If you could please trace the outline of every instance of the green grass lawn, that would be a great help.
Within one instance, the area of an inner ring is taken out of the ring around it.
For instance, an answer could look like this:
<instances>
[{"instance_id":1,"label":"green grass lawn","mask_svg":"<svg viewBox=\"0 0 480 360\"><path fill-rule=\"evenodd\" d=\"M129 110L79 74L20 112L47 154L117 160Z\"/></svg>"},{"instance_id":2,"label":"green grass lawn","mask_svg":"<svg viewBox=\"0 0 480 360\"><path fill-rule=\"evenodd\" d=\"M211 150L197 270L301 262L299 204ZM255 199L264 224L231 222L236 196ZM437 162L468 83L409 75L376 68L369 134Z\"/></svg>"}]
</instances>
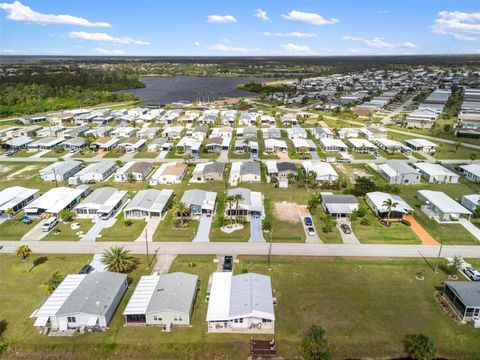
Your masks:
<instances>
[{"instance_id":1,"label":"green grass lawn","mask_svg":"<svg viewBox=\"0 0 480 360\"><path fill-rule=\"evenodd\" d=\"M305 242L305 232L302 225L300 221L296 223L282 221L277 218L274 213L274 203L272 203L270 199L265 199L264 202L265 211L266 215L265 220L270 223L273 231L272 233L264 233L264 237L267 242L271 239L275 242Z\"/></svg>"},{"instance_id":2,"label":"green grass lawn","mask_svg":"<svg viewBox=\"0 0 480 360\"><path fill-rule=\"evenodd\" d=\"M27 149L23 149L9 156L14 158L21 157L30 157L36 154L38 152L36 151L30 151Z\"/></svg>"},{"instance_id":3,"label":"green grass lawn","mask_svg":"<svg viewBox=\"0 0 480 360\"><path fill-rule=\"evenodd\" d=\"M88 150L80 150L80 151L74 154L73 157L76 158L91 158L99 154L99 152L95 150L96 151Z\"/></svg>"},{"instance_id":4,"label":"green grass lawn","mask_svg":"<svg viewBox=\"0 0 480 360\"><path fill-rule=\"evenodd\" d=\"M412 156L416 158L417 159L422 160L426 160L427 158L423 155L421 153L417 152L413 151L415 152L412 152Z\"/></svg>"},{"instance_id":5,"label":"green grass lawn","mask_svg":"<svg viewBox=\"0 0 480 360\"><path fill-rule=\"evenodd\" d=\"M151 152L147 151L147 147L144 147L141 151L137 152L133 157L134 158L154 158L158 157L159 153L155 152Z\"/></svg>"},{"instance_id":6,"label":"green grass lawn","mask_svg":"<svg viewBox=\"0 0 480 360\"><path fill-rule=\"evenodd\" d=\"M77 241L81 239L76 233L82 230L85 235L93 225L91 219L76 219L68 223L61 222L44 238L41 240L52 241ZM78 223L80 227L74 230L70 227L72 223Z\"/></svg>"},{"instance_id":7,"label":"green grass lawn","mask_svg":"<svg viewBox=\"0 0 480 360\"><path fill-rule=\"evenodd\" d=\"M29 231L41 220L37 219L31 219L34 221L30 224L24 224L21 220L23 213L22 213L9 220L8 220L0 224L0 240L5 240L5 241L9 240L15 241L19 240Z\"/></svg>"},{"instance_id":8,"label":"green grass lawn","mask_svg":"<svg viewBox=\"0 0 480 360\"><path fill-rule=\"evenodd\" d=\"M143 230L146 224L145 220L132 220L131 219L132 223L129 227L124 224L124 216L123 212L117 216L117 220L112 227L106 228L100 233L101 237L97 238L96 241L135 241L139 237Z\"/></svg>"},{"instance_id":9,"label":"green grass lawn","mask_svg":"<svg viewBox=\"0 0 480 360\"><path fill-rule=\"evenodd\" d=\"M199 155L199 158L202 159L209 159L214 160L218 158L220 153L221 152L207 152L203 150L202 150Z\"/></svg>"},{"instance_id":10,"label":"green grass lawn","mask_svg":"<svg viewBox=\"0 0 480 360\"><path fill-rule=\"evenodd\" d=\"M380 149L378 151L379 155L387 159L394 159L405 160L409 158L400 152L389 153Z\"/></svg>"},{"instance_id":11,"label":"green grass lawn","mask_svg":"<svg viewBox=\"0 0 480 360\"><path fill-rule=\"evenodd\" d=\"M376 157L369 153L362 153L352 152L353 158L359 160L365 160L376 159L374 158Z\"/></svg>"},{"instance_id":12,"label":"green grass lawn","mask_svg":"<svg viewBox=\"0 0 480 360\"><path fill-rule=\"evenodd\" d=\"M234 268L234 273L253 272L271 275L277 303L275 308L278 355L285 358L299 357L299 348L303 335L311 324L321 325L326 331L329 343L334 350L335 358L386 357L402 356L404 335L421 332L432 338L438 347L440 357L461 359L474 358L480 351L478 332L469 326L459 326L445 316L432 297L433 292L447 279L443 272L435 273L423 259L365 259L272 257L271 272L267 268L267 258L260 257L240 257ZM183 271L199 275L199 288L192 318L192 327L176 329L167 334L156 327L125 327L122 313L141 275L150 273L143 256L139 269L129 275L130 285L106 332L85 334L72 337L46 337L38 334L29 315L48 298L43 283L52 272L59 270L65 274L78 272L82 265L91 261L91 255L49 255L33 254L29 262L37 264L30 273L26 272L24 264L12 255L0 255L0 287L1 315L5 329L3 335L10 345L10 353L21 359L48 359L55 358L84 359L98 357L105 359L209 359L218 358L243 359L248 357L249 334L206 334L205 319L208 303L204 301L210 274L218 267L211 256L178 256L169 271ZM422 272L425 278L422 282L414 279L417 272ZM270 338L259 335L254 338ZM13 296L21 291L22 296Z\"/></svg>"},{"instance_id":13,"label":"green grass lawn","mask_svg":"<svg viewBox=\"0 0 480 360\"><path fill-rule=\"evenodd\" d=\"M42 156L42 158L58 158L68 154L68 151L67 151L62 148L58 148L56 149L51 151Z\"/></svg>"},{"instance_id":14,"label":"green grass lawn","mask_svg":"<svg viewBox=\"0 0 480 360\"><path fill-rule=\"evenodd\" d=\"M391 225L391 227L387 227L381 224L378 219L368 207L364 200L360 200L360 206L368 209L365 218L370 221L370 226L361 225L361 218L358 218L352 222L352 229L355 234L361 243L372 244L420 244L421 242L415 233L406 225L400 223Z\"/></svg>"},{"instance_id":15,"label":"green grass lawn","mask_svg":"<svg viewBox=\"0 0 480 360\"><path fill-rule=\"evenodd\" d=\"M173 209L167 212L164 219L160 223L153 235L153 241L169 241L189 242L193 240L196 234L198 228L199 222L194 220L185 222L188 223L188 227L184 228L176 227L173 214Z\"/></svg>"},{"instance_id":16,"label":"green grass lawn","mask_svg":"<svg viewBox=\"0 0 480 360\"><path fill-rule=\"evenodd\" d=\"M312 215L313 217L314 226L319 237L324 243L343 243L339 230L335 226L331 232L324 232L323 229L325 225L325 218L326 214L320 204L316 209L315 214Z\"/></svg>"},{"instance_id":17,"label":"green grass lawn","mask_svg":"<svg viewBox=\"0 0 480 360\"><path fill-rule=\"evenodd\" d=\"M125 152L117 150L111 150L103 157L106 158L119 158L125 154Z\"/></svg>"}]
</instances>

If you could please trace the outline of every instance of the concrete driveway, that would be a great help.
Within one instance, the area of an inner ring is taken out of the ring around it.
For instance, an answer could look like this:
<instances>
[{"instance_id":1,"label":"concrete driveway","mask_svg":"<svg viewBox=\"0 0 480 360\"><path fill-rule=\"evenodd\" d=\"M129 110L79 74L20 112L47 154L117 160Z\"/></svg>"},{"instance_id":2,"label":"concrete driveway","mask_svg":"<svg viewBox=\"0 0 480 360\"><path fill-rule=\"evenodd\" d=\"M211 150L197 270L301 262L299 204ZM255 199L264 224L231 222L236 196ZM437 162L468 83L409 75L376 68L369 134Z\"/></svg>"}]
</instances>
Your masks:
<instances>
[{"instance_id":1,"label":"concrete driveway","mask_svg":"<svg viewBox=\"0 0 480 360\"><path fill-rule=\"evenodd\" d=\"M41 231L41 228L43 224L44 224L46 220L42 220L37 224L21 238L21 241L38 241L44 238L49 232L45 232Z\"/></svg>"},{"instance_id":2,"label":"concrete driveway","mask_svg":"<svg viewBox=\"0 0 480 360\"><path fill-rule=\"evenodd\" d=\"M313 218L307 207L308 206L304 206L298 205L297 207L297 211L300 218L301 223L303 227L305 235L305 242L308 243L322 243L322 241L318 235L316 230L314 235L309 235L305 223L304 218L308 217L312 218L312 226L315 230L315 227L313 223Z\"/></svg>"},{"instance_id":3,"label":"concrete driveway","mask_svg":"<svg viewBox=\"0 0 480 360\"><path fill-rule=\"evenodd\" d=\"M153 241L153 236L156 230L162 219L161 217L152 217L148 219L147 218L145 228L144 228L139 236L135 241L145 241L145 237L147 237L147 241Z\"/></svg>"},{"instance_id":4,"label":"concrete driveway","mask_svg":"<svg viewBox=\"0 0 480 360\"><path fill-rule=\"evenodd\" d=\"M339 218L341 219L337 219L337 227L341 235L341 236L343 243L348 244L360 244L359 240L353 232L350 219L346 218ZM352 231L351 234L345 234L341 228L339 227L343 224L345 224L349 226Z\"/></svg>"},{"instance_id":5,"label":"concrete driveway","mask_svg":"<svg viewBox=\"0 0 480 360\"><path fill-rule=\"evenodd\" d=\"M157 157L156 156L157 161L158 159L162 160L160 159L165 159L165 158L168 153L168 151L161 151Z\"/></svg>"},{"instance_id":6,"label":"concrete driveway","mask_svg":"<svg viewBox=\"0 0 480 360\"><path fill-rule=\"evenodd\" d=\"M320 160L320 158L317 152L318 151L309 151L309 152L311 155L311 159L314 160Z\"/></svg>"},{"instance_id":7,"label":"concrete driveway","mask_svg":"<svg viewBox=\"0 0 480 360\"><path fill-rule=\"evenodd\" d=\"M100 219L96 221L96 222L89 230L81 239L80 241L92 241L92 242L96 241L97 237L101 232L103 229L108 228L114 225L116 221L116 219L112 217L113 218L111 218L107 220L102 220Z\"/></svg>"},{"instance_id":8,"label":"concrete driveway","mask_svg":"<svg viewBox=\"0 0 480 360\"><path fill-rule=\"evenodd\" d=\"M478 240L480 241L480 229L473 224L471 222L464 218L460 218L459 221L460 224L469 232Z\"/></svg>"},{"instance_id":9,"label":"concrete driveway","mask_svg":"<svg viewBox=\"0 0 480 360\"><path fill-rule=\"evenodd\" d=\"M250 221L250 237L249 242L254 243L262 243L266 242L263 236L262 223L262 219L259 217L252 217Z\"/></svg>"},{"instance_id":10,"label":"concrete driveway","mask_svg":"<svg viewBox=\"0 0 480 360\"><path fill-rule=\"evenodd\" d=\"M220 154L217 161L222 162L228 162L228 150L222 150L221 149Z\"/></svg>"},{"instance_id":11,"label":"concrete driveway","mask_svg":"<svg viewBox=\"0 0 480 360\"><path fill-rule=\"evenodd\" d=\"M202 214L201 218L200 216L199 226L197 230L197 234L193 240L193 242L209 242L209 234L212 222L213 216L207 216L207 214Z\"/></svg>"},{"instance_id":12,"label":"concrete driveway","mask_svg":"<svg viewBox=\"0 0 480 360\"><path fill-rule=\"evenodd\" d=\"M42 150L40 151L39 151L33 155L28 158L32 158L30 159L34 158L39 158L46 154L50 152L52 150Z\"/></svg>"}]
</instances>

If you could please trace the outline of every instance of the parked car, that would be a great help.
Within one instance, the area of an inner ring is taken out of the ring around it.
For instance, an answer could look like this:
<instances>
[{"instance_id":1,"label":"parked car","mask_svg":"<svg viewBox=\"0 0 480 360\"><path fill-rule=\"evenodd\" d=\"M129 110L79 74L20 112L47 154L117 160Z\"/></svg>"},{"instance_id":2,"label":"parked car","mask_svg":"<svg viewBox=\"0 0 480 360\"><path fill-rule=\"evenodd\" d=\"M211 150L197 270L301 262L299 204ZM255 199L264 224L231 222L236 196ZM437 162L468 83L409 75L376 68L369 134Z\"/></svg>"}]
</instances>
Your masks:
<instances>
[{"instance_id":1,"label":"parked car","mask_svg":"<svg viewBox=\"0 0 480 360\"><path fill-rule=\"evenodd\" d=\"M340 227L342 231L346 234L351 234L351 231L350 227L346 224L341 224Z\"/></svg>"},{"instance_id":2,"label":"parked car","mask_svg":"<svg viewBox=\"0 0 480 360\"><path fill-rule=\"evenodd\" d=\"M305 217L304 220L305 225L308 226L312 226L313 224L312 218L310 217Z\"/></svg>"},{"instance_id":3,"label":"parked car","mask_svg":"<svg viewBox=\"0 0 480 360\"><path fill-rule=\"evenodd\" d=\"M22 217L22 221L24 224L28 224L27 225L32 223L33 221L29 216L25 215Z\"/></svg>"},{"instance_id":4,"label":"parked car","mask_svg":"<svg viewBox=\"0 0 480 360\"><path fill-rule=\"evenodd\" d=\"M88 274L94 270L94 269L91 265L87 264L83 266L79 272L79 274Z\"/></svg>"},{"instance_id":5,"label":"parked car","mask_svg":"<svg viewBox=\"0 0 480 360\"><path fill-rule=\"evenodd\" d=\"M10 156L16 153L18 151L13 150L9 150L5 152L4 155L6 156Z\"/></svg>"},{"instance_id":6,"label":"parked car","mask_svg":"<svg viewBox=\"0 0 480 360\"><path fill-rule=\"evenodd\" d=\"M480 272L474 268L470 267L465 267L463 270L466 275L473 281L480 281Z\"/></svg>"},{"instance_id":7,"label":"parked car","mask_svg":"<svg viewBox=\"0 0 480 360\"><path fill-rule=\"evenodd\" d=\"M57 218L56 217L52 217L54 218L47 219L45 223L42 225L41 230L43 232L47 232L53 229L59 222Z\"/></svg>"},{"instance_id":8,"label":"parked car","mask_svg":"<svg viewBox=\"0 0 480 360\"><path fill-rule=\"evenodd\" d=\"M232 271L233 265L233 257L231 256L226 256L224 257L223 270L226 271Z\"/></svg>"},{"instance_id":9,"label":"parked car","mask_svg":"<svg viewBox=\"0 0 480 360\"><path fill-rule=\"evenodd\" d=\"M307 232L309 236L314 236L315 234L315 230L314 228L310 226L311 227L307 227Z\"/></svg>"}]
</instances>

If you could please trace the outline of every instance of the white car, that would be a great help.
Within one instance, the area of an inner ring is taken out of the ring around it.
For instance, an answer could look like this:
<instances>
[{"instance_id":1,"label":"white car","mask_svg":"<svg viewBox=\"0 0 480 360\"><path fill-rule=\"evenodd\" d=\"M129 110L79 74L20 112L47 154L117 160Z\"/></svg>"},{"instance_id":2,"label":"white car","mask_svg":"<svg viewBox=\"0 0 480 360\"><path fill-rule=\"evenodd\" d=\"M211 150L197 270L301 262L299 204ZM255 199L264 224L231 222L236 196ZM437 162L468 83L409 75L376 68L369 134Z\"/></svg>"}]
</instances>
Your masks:
<instances>
[{"instance_id":1,"label":"white car","mask_svg":"<svg viewBox=\"0 0 480 360\"><path fill-rule=\"evenodd\" d=\"M56 217L52 217L54 218L47 219L45 223L42 225L41 230L43 232L48 232L56 226L59 222L57 218Z\"/></svg>"},{"instance_id":2,"label":"white car","mask_svg":"<svg viewBox=\"0 0 480 360\"><path fill-rule=\"evenodd\" d=\"M315 234L315 230L314 228L310 226L311 227L307 227L307 232L309 236L314 236Z\"/></svg>"}]
</instances>

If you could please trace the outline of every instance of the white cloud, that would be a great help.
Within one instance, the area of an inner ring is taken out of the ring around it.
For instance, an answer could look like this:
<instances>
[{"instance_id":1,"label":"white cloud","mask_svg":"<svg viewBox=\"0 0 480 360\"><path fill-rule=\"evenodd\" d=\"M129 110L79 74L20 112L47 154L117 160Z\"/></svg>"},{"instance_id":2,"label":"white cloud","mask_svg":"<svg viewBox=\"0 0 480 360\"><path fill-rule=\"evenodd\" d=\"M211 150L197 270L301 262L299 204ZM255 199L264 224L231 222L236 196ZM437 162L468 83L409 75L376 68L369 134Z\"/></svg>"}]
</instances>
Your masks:
<instances>
[{"instance_id":1,"label":"white cloud","mask_svg":"<svg viewBox=\"0 0 480 360\"><path fill-rule=\"evenodd\" d=\"M378 13L381 14L388 14L391 12L388 10L379 10Z\"/></svg>"},{"instance_id":2,"label":"white cloud","mask_svg":"<svg viewBox=\"0 0 480 360\"><path fill-rule=\"evenodd\" d=\"M384 38L376 37L372 39L367 39L346 35L348 36L343 36L342 39L348 41L357 41L361 42L367 46L369 47L378 48L394 48L395 46L396 45L387 42L382 39Z\"/></svg>"},{"instance_id":3,"label":"white cloud","mask_svg":"<svg viewBox=\"0 0 480 360\"><path fill-rule=\"evenodd\" d=\"M77 32L73 32L73 31L69 33L69 37L79 39L91 41L103 42L119 44L136 45L150 45L150 42L137 40L127 37L114 37L105 33L97 33L81 32L83 31Z\"/></svg>"},{"instance_id":4,"label":"white cloud","mask_svg":"<svg viewBox=\"0 0 480 360\"><path fill-rule=\"evenodd\" d=\"M463 41L474 41L478 39L474 36L465 34L480 34L480 12L467 13L458 11L440 11L434 24L431 28L431 31L438 34L453 36L455 39Z\"/></svg>"},{"instance_id":5,"label":"white cloud","mask_svg":"<svg viewBox=\"0 0 480 360\"><path fill-rule=\"evenodd\" d=\"M292 32L284 33L279 33L263 32L263 35L269 37L283 37L302 38L315 38L318 36L314 33Z\"/></svg>"},{"instance_id":6,"label":"white cloud","mask_svg":"<svg viewBox=\"0 0 480 360\"><path fill-rule=\"evenodd\" d=\"M15 21L22 21L31 23L48 24L64 24L89 27L112 27L108 22L92 22L84 18L68 15L63 15L43 14L35 11L18 1L14 1L13 3L1 3L0 8L8 12L7 19Z\"/></svg>"},{"instance_id":7,"label":"white cloud","mask_svg":"<svg viewBox=\"0 0 480 360\"><path fill-rule=\"evenodd\" d=\"M356 54L360 53L360 50L358 49L352 48L348 48L347 50L346 48L346 53L351 54Z\"/></svg>"},{"instance_id":8,"label":"white cloud","mask_svg":"<svg viewBox=\"0 0 480 360\"><path fill-rule=\"evenodd\" d=\"M212 45L206 46L206 49L211 50L223 52L236 53L248 53L252 51L252 49L230 46L223 43L218 43Z\"/></svg>"},{"instance_id":9,"label":"white cloud","mask_svg":"<svg viewBox=\"0 0 480 360\"><path fill-rule=\"evenodd\" d=\"M259 8L255 11L255 15L254 16L262 20L262 21L266 21L270 19L269 18L267 15L267 12Z\"/></svg>"},{"instance_id":10,"label":"white cloud","mask_svg":"<svg viewBox=\"0 0 480 360\"><path fill-rule=\"evenodd\" d=\"M237 22L236 18L231 15L223 15L225 16L219 15L210 15L208 16L207 17L207 22L214 23L235 23Z\"/></svg>"},{"instance_id":11,"label":"white cloud","mask_svg":"<svg viewBox=\"0 0 480 360\"><path fill-rule=\"evenodd\" d=\"M125 53L125 51L121 50L112 50L101 48L95 48L94 50L99 53L101 54L110 55L124 55Z\"/></svg>"},{"instance_id":12,"label":"white cloud","mask_svg":"<svg viewBox=\"0 0 480 360\"><path fill-rule=\"evenodd\" d=\"M284 19L299 22L320 26L320 25L324 25L335 24L339 22L339 19L334 18L326 19L319 14L315 13L308 13L295 10L291 10L287 15L283 14L281 15Z\"/></svg>"},{"instance_id":13,"label":"white cloud","mask_svg":"<svg viewBox=\"0 0 480 360\"><path fill-rule=\"evenodd\" d=\"M195 47L200 47L201 46L200 42L196 41L194 44Z\"/></svg>"},{"instance_id":14,"label":"white cloud","mask_svg":"<svg viewBox=\"0 0 480 360\"><path fill-rule=\"evenodd\" d=\"M308 46L304 45L300 45L289 43L287 44L282 44L281 47L284 50L289 54L292 55L315 55L316 53Z\"/></svg>"},{"instance_id":15,"label":"white cloud","mask_svg":"<svg viewBox=\"0 0 480 360\"><path fill-rule=\"evenodd\" d=\"M410 42L406 41L408 42L404 42L403 45L404 48L408 48L412 49L413 48L417 48L417 47L414 43Z\"/></svg>"}]
</instances>

